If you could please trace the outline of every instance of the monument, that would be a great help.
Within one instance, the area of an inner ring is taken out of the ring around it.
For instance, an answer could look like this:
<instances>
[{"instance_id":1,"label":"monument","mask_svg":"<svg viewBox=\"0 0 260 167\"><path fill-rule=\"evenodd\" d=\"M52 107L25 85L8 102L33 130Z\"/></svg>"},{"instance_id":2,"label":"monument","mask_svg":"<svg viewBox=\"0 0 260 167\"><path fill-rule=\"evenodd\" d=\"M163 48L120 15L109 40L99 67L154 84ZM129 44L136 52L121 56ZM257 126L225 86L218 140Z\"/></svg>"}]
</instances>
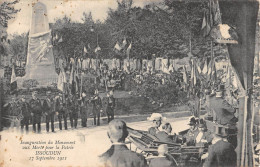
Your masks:
<instances>
[{"instance_id":1,"label":"monument","mask_svg":"<svg viewBox=\"0 0 260 167\"><path fill-rule=\"evenodd\" d=\"M43 3L39 2L33 6L32 13L32 17L30 30L28 43L28 47L26 67L25 72L26 72L25 76L17 79L18 83L18 87L22 87L24 80L35 80L40 84L37 86L44 87L49 86L53 84L53 83L57 83L58 78L58 74L55 72L55 68L54 59L51 41L51 31L49 28L47 13L47 8Z\"/></svg>"}]
</instances>

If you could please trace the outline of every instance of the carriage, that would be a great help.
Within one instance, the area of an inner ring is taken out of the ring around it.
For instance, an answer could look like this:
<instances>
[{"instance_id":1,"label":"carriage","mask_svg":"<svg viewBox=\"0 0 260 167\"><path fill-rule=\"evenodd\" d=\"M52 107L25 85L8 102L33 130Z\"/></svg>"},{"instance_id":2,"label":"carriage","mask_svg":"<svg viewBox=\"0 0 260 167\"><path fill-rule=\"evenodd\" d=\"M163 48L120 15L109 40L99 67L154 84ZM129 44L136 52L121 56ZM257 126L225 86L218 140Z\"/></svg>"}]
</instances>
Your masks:
<instances>
[{"instance_id":1,"label":"carriage","mask_svg":"<svg viewBox=\"0 0 260 167\"><path fill-rule=\"evenodd\" d=\"M202 163L201 159L201 155L207 152L207 147L203 146L184 146L183 144L179 143L172 143L160 142L155 136L151 135L146 131L142 131L133 129L128 127L128 130L129 134L127 138L130 144L130 149L140 153L144 155L148 161L158 155L157 151L158 147L162 144L167 144L169 150L167 155L170 159L174 160L177 165L180 166L200 166ZM179 137L183 136L187 130L179 133Z\"/></svg>"}]
</instances>

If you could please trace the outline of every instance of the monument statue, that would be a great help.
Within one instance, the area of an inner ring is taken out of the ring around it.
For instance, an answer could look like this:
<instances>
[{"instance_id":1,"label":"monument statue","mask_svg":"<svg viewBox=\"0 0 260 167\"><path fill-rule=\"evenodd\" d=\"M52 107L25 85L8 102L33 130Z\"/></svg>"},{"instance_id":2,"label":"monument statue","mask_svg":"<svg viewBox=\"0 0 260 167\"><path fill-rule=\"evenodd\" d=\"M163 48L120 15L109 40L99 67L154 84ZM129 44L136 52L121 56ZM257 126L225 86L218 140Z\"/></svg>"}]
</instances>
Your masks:
<instances>
[{"instance_id":1,"label":"monument statue","mask_svg":"<svg viewBox=\"0 0 260 167\"><path fill-rule=\"evenodd\" d=\"M22 86L22 82L30 79L37 80L40 86L48 86L54 83L57 83L58 75L55 71L54 59L51 41L51 31L49 28L47 13L47 8L43 3L39 2L34 5L32 12L32 17L30 31L29 36L28 49L26 67L26 73L24 77L18 79L18 87Z\"/></svg>"}]
</instances>

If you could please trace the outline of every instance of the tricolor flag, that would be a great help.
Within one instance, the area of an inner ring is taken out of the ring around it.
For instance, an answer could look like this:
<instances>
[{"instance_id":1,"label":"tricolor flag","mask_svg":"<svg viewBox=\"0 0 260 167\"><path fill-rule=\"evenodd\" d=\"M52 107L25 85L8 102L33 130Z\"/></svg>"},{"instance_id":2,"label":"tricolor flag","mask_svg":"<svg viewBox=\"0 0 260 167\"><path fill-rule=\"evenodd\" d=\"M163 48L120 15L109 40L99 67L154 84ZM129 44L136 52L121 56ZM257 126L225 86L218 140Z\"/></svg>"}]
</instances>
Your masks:
<instances>
[{"instance_id":1,"label":"tricolor flag","mask_svg":"<svg viewBox=\"0 0 260 167\"><path fill-rule=\"evenodd\" d=\"M85 46L84 47L84 53L88 53L88 52Z\"/></svg>"},{"instance_id":2,"label":"tricolor flag","mask_svg":"<svg viewBox=\"0 0 260 167\"><path fill-rule=\"evenodd\" d=\"M207 58L206 58L202 72L204 75L208 72L208 69Z\"/></svg>"},{"instance_id":3,"label":"tricolor flag","mask_svg":"<svg viewBox=\"0 0 260 167\"><path fill-rule=\"evenodd\" d=\"M58 41L59 43L62 42L63 42L62 36Z\"/></svg>"},{"instance_id":4,"label":"tricolor flag","mask_svg":"<svg viewBox=\"0 0 260 167\"><path fill-rule=\"evenodd\" d=\"M118 50L119 52L122 48L119 46L118 41L114 47L114 49Z\"/></svg>"},{"instance_id":5,"label":"tricolor flag","mask_svg":"<svg viewBox=\"0 0 260 167\"><path fill-rule=\"evenodd\" d=\"M127 43L126 39L125 37L122 44L122 48L124 48L125 47Z\"/></svg>"},{"instance_id":6,"label":"tricolor flag","mask_svg":"<svg viewBox=\"0 0 260 167\"><path fill-rule=\"evenodd\" d=\"M17 80L16 79L15 68L13 64L11 79L10 88L11 90L11 94L15 92L17 89Z\"/></svg>"},{"instance_id":7,"label":"tricolor flag","mask_svg":"<svg viewBox=\"0 0 260 167\"><path fill-rule=\"evenodd\" d=\"M184 64L183 69L184 69L183 72L183 79L184 83L188 84L188 79L186 67Z\"/></svg>"},{"instance_id":8,"label":"tricolor flag","mask_svg":"<svg viewBox=\"0 0 260 167\"><path fill-rule=\"evenodd\" d=\"M96 47L95 52L97 52L101 50L101 49L98 45L97 48Z\"/></svg>"},{"instance_id":9,"label":"tricolor flag","mask_svg":"<svg viewBox=\"0 0 260 167\"><path fill-rule=\"evenodd\" d=\"M64 67L60 67L60 74L59 72L57 87L60 91L65 92L65 84L67 81L66 73L65 72L63 68Z\"/></svg>"},{"instance_id":10,"label":"tricolor flag","mask_svg":"<svg viewBox=\"0 0 260 167\"><path fill-rule=\"evenodd\" d=\"M127 49L127 51L126 49L127 58L130 59L130 51L132 47L132 43L130 43L130 44Z\"/></svg>"}]
</instances>

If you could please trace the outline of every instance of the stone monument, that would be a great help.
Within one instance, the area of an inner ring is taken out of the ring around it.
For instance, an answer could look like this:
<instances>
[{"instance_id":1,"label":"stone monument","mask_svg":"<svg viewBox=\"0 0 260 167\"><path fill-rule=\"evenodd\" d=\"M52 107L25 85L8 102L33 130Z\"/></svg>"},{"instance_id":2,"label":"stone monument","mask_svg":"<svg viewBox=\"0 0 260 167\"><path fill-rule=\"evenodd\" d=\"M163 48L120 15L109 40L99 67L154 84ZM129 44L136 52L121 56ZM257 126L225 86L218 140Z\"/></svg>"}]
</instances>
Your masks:
<instances>
[{"instance_id":1,"label":"stone monument","mask_svg":"<svg viewBox=\"0 0 260 167\"><path fill-rule=\"evenodd\" d=\"M32 12L32 17L30 31L29 35L28 48L26 67L26 72L25 76L21 78L17 78L18 82L18 87L22 87L22 83L26 80L35 80L40 84L37 86L44 87L49 86L53 84L53 83L57 83L58 78L58 74L55 72L55 68L54 59L51 41L51 31L49 28L47 13L47 8L43 3L39 2L34 5Z\"/></svg>"}]
</instances>

